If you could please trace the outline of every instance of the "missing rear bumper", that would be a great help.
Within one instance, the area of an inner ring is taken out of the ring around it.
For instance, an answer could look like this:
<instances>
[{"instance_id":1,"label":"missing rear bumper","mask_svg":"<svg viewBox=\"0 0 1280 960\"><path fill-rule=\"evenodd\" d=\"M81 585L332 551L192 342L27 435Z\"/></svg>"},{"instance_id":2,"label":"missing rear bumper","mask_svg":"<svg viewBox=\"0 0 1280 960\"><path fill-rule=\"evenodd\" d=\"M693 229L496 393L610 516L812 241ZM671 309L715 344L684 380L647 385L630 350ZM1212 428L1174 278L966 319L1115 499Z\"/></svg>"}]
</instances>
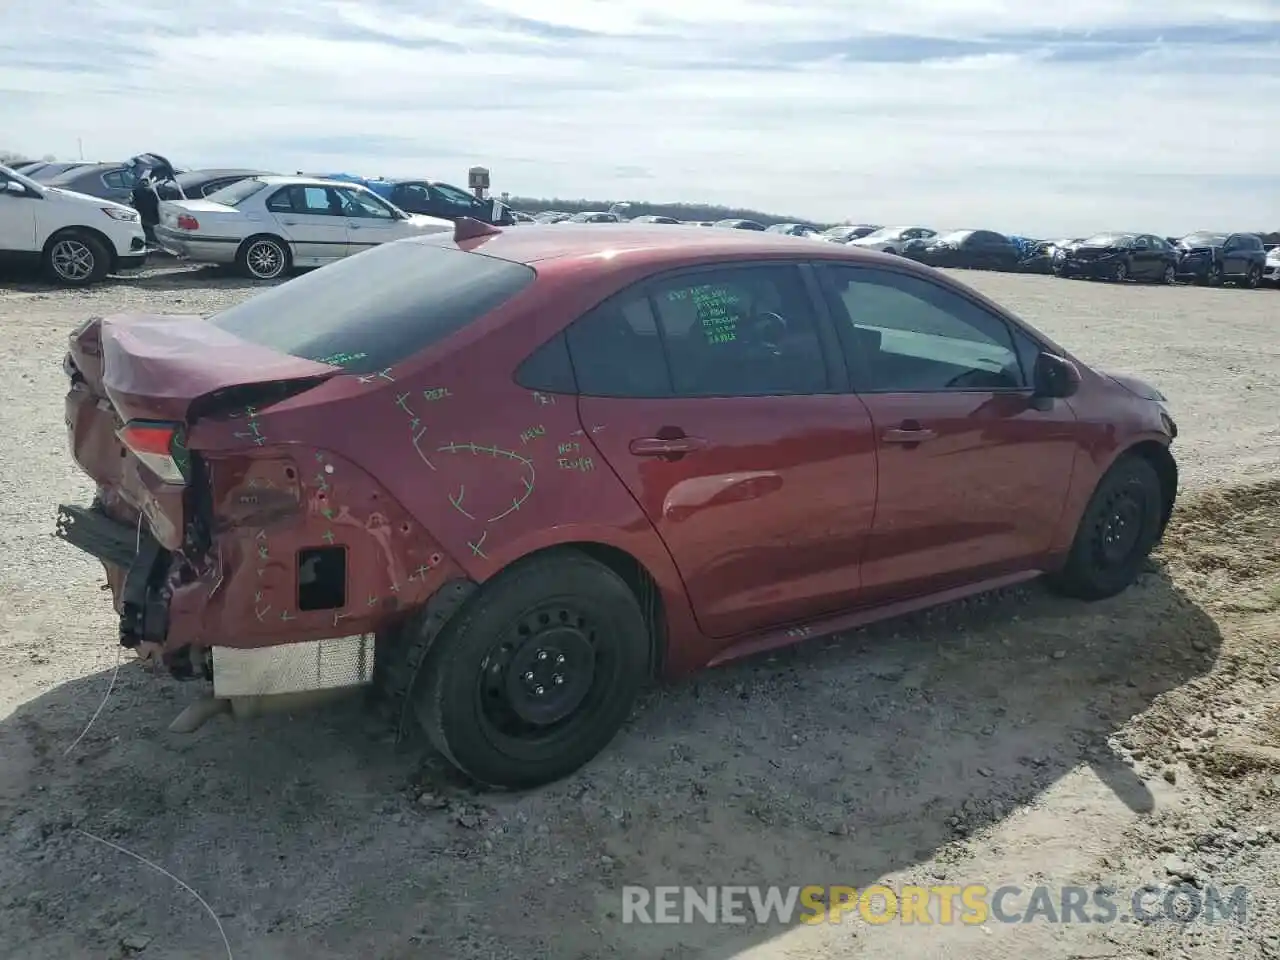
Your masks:
<instances>
[{"instance_id":1,"label":"missing rear bumper","mask_svg":"<svg viewBox=\"0 0 1280 960\"><path fill-rule=\"evenodd\" d=\"M143 539L152 540L148 532L112 518L97 503L88 508L59 504L55 530L56 536L96 558L124 569L129 569L140 550Z\"/></svg>"}]
</instances>

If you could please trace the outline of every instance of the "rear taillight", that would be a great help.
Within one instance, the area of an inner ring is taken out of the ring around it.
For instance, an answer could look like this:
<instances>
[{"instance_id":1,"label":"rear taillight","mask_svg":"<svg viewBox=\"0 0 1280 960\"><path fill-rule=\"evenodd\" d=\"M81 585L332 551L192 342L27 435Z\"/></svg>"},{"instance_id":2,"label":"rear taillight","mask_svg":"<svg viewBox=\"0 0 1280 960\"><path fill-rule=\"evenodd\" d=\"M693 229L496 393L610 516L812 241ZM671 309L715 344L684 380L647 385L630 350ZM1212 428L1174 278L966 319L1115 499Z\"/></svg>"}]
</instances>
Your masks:
<instances>
[{"instance_id":1,"label":"rear taillight","mask_svg":"<svg viewBox=\"0 0 1280 960\"><path fill-rule=\"evenodd\" d=\"M199 229L199 222L195 217L188 214L181 214L177 217L176 224L178 228L189 231L194 231Z\"/></svg>"},{"instance_id":2,"label":"rear taillight","mask_svg":"<svg viewBox=\"0 0 1280 960\"><path fill-rule=\"evenodd\" d=\"M182 424L150 421L130 421L117 432L117 436L129 451L166 483L183 484L187 481L190 460L185 444L185 431Z\"/></svg>"}]
</instances>

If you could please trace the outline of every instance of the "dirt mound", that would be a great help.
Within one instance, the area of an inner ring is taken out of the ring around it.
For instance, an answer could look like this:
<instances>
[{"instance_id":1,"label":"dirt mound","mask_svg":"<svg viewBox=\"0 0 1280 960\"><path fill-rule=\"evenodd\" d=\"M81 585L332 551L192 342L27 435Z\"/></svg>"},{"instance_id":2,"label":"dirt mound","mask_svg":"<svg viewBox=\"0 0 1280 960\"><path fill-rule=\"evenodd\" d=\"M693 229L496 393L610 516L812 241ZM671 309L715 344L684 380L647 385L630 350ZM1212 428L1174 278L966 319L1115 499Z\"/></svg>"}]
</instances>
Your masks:
<instances>
[{"instance_id":1,"label":"dirt mound","mask_svg":"<svg viewBox=\"0 0 1280 960\"><path fill-rule=\"evenodd\" d=\"M1266 613L1280 608L1280 479L1207 491L1188 498L1176 508L1157 556L1174 580L1198 601L1219 609L1249 613Z\"/></svg>"}]
</instances>

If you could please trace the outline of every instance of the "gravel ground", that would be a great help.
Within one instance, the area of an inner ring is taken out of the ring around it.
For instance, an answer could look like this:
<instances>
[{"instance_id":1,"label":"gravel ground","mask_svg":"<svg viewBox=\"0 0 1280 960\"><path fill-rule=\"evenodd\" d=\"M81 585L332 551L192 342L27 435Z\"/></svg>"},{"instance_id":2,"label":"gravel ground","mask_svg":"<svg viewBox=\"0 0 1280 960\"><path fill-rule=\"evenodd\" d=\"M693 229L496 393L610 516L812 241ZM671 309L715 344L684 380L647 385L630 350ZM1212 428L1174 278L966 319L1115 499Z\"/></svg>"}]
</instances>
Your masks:
<instances>
[{"instance_id":1,"label":"gravel ground","mask_svg":"<svg viewBox=\"0 0 1280 960\"><path fill-rule=\"evenodd\" d=\"M206 312L250 295L252 285L202 272L159 270L83 293L23 284L0 285L0 512L0 956L34 960L76 958L535 958L1000 958L1280 957L1280 920L1276 908L1280 826L1280 362L1280 292L1123 286L990 274L964 276L1091 362L1151 379L1172 398L1185 497L1157 565L1126 595L1092 606L1055 599L1033 585L714 671L650 694L613 747L571 780L522 796L474 795L419 751L394 746L356 704L237 723L223 717L184 737L165 726L200 691L119 663L100 567L50 537L55 503L85 501L91 492L65 450L60 363L68 329L91 314L117 311ZM1112 885L1121 910L1114 923L763 925L634 926L620 923L623 884L867 884ZM1130 890L1145 883L1250 888L1245 922L1138 923L1125 913Z\"/></svg>"}]
</instances>

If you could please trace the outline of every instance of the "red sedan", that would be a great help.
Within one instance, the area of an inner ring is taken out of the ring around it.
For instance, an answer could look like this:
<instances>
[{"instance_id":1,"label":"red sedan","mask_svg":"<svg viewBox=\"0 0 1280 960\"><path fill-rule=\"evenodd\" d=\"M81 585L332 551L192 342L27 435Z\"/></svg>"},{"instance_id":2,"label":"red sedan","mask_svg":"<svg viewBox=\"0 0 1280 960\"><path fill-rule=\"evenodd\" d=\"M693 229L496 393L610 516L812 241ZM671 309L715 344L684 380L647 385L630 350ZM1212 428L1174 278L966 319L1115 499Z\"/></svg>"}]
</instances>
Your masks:
<instances>
[{"instance_id":1,"label":"red sedan","mask_svg":"<svg viewBox=\"0 0 1280 960\"><path fill-rule=\"evenodd\" d=\"M1093 370L1006 310L945 274L900 258L758 232L643 225L495 228L461 220L454 235L386 244L286 283L209 318L125 315L91 320L71 337L67 420L75 459L98 485L92 506L60 508L59 535L103 560L120 622L120 643L182 675L212 678L215 695L272 692L370 680L463 772L488 786L527 787L569 775L614 737L644 683L1045 574L1060 592L1092 600L1126 588L1162 535L1177 494L1173 423L1154 387Z\"/></svg>"}]
</instances>

